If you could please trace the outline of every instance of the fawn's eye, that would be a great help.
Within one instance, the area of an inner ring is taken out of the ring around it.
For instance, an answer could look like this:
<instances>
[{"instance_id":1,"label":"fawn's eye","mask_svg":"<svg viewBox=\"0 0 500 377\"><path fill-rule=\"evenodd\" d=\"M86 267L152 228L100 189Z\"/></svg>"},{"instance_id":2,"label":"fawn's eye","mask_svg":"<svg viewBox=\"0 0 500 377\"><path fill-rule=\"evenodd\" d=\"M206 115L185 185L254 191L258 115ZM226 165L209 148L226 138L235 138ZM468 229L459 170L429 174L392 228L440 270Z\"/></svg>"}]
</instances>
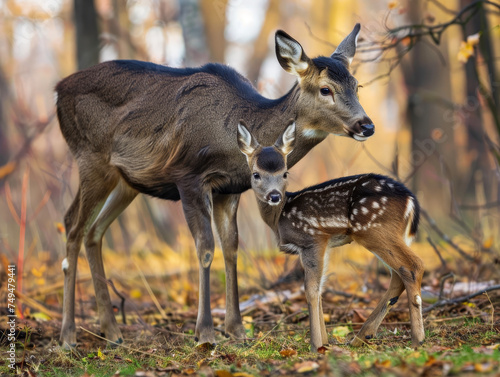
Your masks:
<instances>
[{"instance_id":1,"label":"fawn's eye","mask_svg":"<svg viewBox=\"0 0 500 377\"><path fill-rule=\"evenodd\" d=\"M324 87L320 88L320 91L321 95L326 96L331 95L331 90L327 87Z\"/></svg>"},{"instance_id":2,"label":"fawn's eye","mask_svg":"<svg viewBox=\"0 0 500 377\"><path fill-rule=\"evenodd\" d=\"M284 179L287 179L288 178L288 174L290 173L286 172L285 172L283 176Z\"/></svg>"},{"instance_id":3,"label":"fawn's eye","mask_svg":"<svg viewBox=\"0 0 500 377\"><path fill-rule=\"evenodd\" d=\"M259 180L261 179L261 177L259 173L253 173L253 175L254 179Z\"/></svg>"}]
</instances>

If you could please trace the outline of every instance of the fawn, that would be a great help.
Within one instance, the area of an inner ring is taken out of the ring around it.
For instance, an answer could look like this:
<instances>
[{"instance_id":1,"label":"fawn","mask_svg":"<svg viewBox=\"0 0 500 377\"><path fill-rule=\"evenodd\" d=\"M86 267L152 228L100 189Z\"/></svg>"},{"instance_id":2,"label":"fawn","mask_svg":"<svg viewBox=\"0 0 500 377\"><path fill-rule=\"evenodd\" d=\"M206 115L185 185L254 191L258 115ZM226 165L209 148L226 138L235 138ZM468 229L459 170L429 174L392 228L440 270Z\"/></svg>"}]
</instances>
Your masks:
<instances>
[{"instance_id":1,"label":"fawn","mask_svg":"<svg viewBox=\"0 0 500 377\"><path fill-rule=\"evenodd\" d=\"M256 196L261 216L277 237L280 250L292 254L298 254L305 271L305 291L310 317L311 348L313 352L329 342L323 317L321 294L328 264L328 249L355 241L376 255L391 271L390 287L350 344L357 347L375 335L380 323L405 289L408 293L412 344L415 348L424 341L424 332L422 316L421 283L424 270L422 261L409 247L418 227L419 217L419 203L413 194L402 184L382 175L364 174L336 179L292 193L285 191L287 184L287 157L295 145L295 122L291 123L278 138L273 146L262 147L241 121L238 125L238 142L241 152L246 156L251 175L251 186Z\"/></svg>"}]
</instances>

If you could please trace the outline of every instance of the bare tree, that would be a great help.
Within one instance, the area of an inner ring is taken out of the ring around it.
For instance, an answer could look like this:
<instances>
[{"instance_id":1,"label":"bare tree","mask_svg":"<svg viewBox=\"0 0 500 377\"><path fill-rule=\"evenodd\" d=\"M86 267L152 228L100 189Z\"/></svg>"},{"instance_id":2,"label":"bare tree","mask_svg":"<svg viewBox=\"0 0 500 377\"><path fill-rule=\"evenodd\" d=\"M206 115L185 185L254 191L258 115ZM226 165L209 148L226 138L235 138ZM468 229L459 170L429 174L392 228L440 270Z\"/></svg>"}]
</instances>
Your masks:
<instances>
[{"instance_id":1,"label":"bare tree","mask_svg":"<svg viewBox=\"0 0 500 377\"><path fill-rule=\"evenodd\" d=\"M7 125L6 104L9 98L9 89L8 84L3 73L3 71L0 66L0 166L4 165L8 161L10 153L9 150L9 144L6 133L7 131Z\"/></svg>"}]
</instances>

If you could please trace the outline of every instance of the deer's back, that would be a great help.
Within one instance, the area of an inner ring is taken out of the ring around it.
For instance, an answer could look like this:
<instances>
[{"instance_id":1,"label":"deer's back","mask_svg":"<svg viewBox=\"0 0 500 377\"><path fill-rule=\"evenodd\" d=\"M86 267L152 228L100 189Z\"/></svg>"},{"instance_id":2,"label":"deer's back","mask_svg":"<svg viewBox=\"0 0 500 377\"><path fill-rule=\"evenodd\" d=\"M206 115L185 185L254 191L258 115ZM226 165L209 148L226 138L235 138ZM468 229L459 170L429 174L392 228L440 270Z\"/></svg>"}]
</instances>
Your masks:
<instances>
[{"instance_id":1,"label":"deer's back","mask_svg":"<svg viewBox=\"0 0 500 377\"><path fill-rule=\"evenodd\" d=\"M246 162L237 146L236 127L239 119L252 119L253 128L261 128L260 138L274 140L282 129L282 117L273 116L278 124L267 121L272 116L289 110L277 100L267 100L257 92L248 80L229 67L218 64L208 64L199 68L177 69L139 61L110 61L78 72L61 81L56 87L58 97L57 110L62 132L75 158L92 152L102 157L103 161L117 167L128 182L140 191L164 198L158 188L187 177L195 178L215 187L215 191L227 193L242 192L249 187Z\"/></svg>"}]
</instances>

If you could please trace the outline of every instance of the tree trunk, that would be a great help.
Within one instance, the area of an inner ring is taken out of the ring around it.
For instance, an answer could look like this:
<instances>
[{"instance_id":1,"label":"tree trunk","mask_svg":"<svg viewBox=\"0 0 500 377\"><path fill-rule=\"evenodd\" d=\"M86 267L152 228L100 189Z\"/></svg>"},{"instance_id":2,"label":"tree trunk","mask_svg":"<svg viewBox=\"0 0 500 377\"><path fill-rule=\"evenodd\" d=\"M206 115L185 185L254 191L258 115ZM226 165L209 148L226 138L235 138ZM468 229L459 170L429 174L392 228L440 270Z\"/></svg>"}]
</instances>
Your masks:
<instances>
[{"instance_id":1,"label":"tree trunk","mask_svg":"<svg viewBox=\"0 0 500 377\"><path fill-rule=\"evenodd\" d=\"M226 20L226 11L228 0L220 0L216 1L210 0L201 0L200 7L205 28L206 33L205 33L209 49L210 61L215 62L223 63L225 59L225 52L226 42L224 32L225 34Z\"/></svg>"},{"instance_id":2,"label":"tree trunk","mask_svg":"<svg viewBox=\"0 0 500 377\"><path fill-rule=\"evenodd\" d=\"M455 175L455 155L453 139L453 120L445 116L446 109L441 103L444 98L445 102L450 96L450 76L448 64L444 65L439 58L439 53L447 60L446 48L438 46L439 52L434 47L420 39L410 53L410 60L403 71L408 91L408 103L407 112L412 134L412 151L410 160L413 171L413 189L415 193L423 192L423 205L430 208L437 204L441 204L447 193L442 189L446 186L441 178L442 173L437 159L436 151L442 157L452 176ZM408 11L412 24L420 24L424 18L422 6L424 1L420 0L410 1Z\"/></svg>"},{"instance_id":3,"label":"tree trunk","mask_svg":"<svg viewBox=\"0 0 500 377\"><path fill-rule=\"evenodd\" d=\"M78 68L79 70L87 68L96 64L99 62L99 37L97 21L97 14L95 8L94 0L74 0L74 14L76 29L77 59Z\"/></svg>"},{"instance_id":4,"label":"tree trunk","mask_svg":"<svg viewBox=\"0 0 500 377\"><path fill-rule=\"evenodd\" d=\"M3 73L3 71L0 66L0 166L2 166L8 162L10 154L9 149L9 143L7 139L7 121L6 106L9 99L9 89L8 84Z\"/></svg>"},{"instance_id":5,"label":"tree trunk","mask_svg":"<svg viewBox=\"0 0 500 377\"><path fill-rule=\"evenodd\" d=\"M185 47L185 60L184 62L186 66L199 66L206 63L210 60L210 56L205 35L204 23L201 12L199 0L179 0L179 5L180 13L179 18L182 28Z\"/></svg>"},{"instance_id":6,"label":"tree trunk","mask_svg":"<svg viewBox=\"0 0 500 377\"><path fill-rule=\"evenodd\" d=\"M476 57L471 57L465 65L466 85L466 114L465 123L468 137L467 144L469 155L475 157L472 163L476 173L481 172L477 176L472 175L470 180L466 184L466 195L472 198L476 198L476 186L478 182L476 177L480 177L483 185L486 198L490 198L490 193L495 180L491 170L493 167L490 162L489 155L489 149L485 142L484 136L485 132L483 123L481 102L479 98L480 84L478 78L477 61ZM491 82L494 83L495 70L494 69L494 59L491 48L485 11L483 6L480 6L479 10L474 14L465 26L463 30L464 34L462 39L466 40L469 35L475 34L481 32L479 48L487 65ZM474 1L468 0L461 0L460 4L462 8L471 4ZM493 98L496 89L493 84Z\"/></svg>"}]
</instances>

